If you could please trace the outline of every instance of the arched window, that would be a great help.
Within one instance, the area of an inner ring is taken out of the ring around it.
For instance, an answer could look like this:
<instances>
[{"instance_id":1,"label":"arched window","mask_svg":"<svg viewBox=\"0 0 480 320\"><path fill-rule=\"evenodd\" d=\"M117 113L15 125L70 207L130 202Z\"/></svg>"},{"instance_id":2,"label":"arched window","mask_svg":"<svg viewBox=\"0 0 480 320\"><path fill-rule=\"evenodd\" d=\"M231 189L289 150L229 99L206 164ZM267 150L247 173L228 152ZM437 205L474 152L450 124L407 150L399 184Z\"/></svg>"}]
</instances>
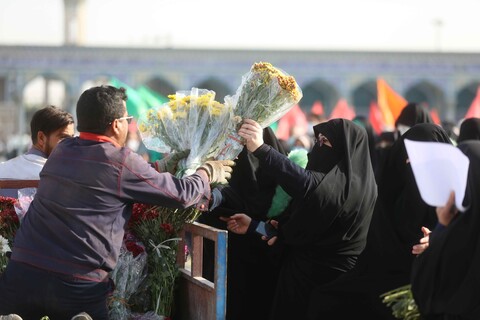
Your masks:
<instances>
[{"instance_id":1,"label":"arched window","mask_svg":"<svg viewBox=\"0 0 480 320\"><path fill-rule=\"evenodd\" d=\"M300 107L307 113L309 112L315 101L320 101L324 108L325 113L327 116L329 115L339 99L341 98L339 92L334 86L327 82L323 80L316 80L308 84L302 88L303 96L299 103Z\"/></svg>"}]
</instances>

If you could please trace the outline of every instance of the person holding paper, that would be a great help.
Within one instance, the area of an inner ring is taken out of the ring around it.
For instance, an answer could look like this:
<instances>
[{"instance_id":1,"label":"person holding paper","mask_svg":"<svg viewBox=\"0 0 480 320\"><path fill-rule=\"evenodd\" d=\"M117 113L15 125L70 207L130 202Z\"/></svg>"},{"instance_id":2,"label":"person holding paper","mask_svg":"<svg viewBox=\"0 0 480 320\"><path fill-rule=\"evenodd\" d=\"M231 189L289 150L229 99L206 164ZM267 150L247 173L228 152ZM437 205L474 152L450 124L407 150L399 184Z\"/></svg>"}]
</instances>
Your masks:
<instances>
[{"instance_id":1,"label":"person holding paper","mask_svg":"<svg viewBox=\"0 0 480 320\"><path fill-rule=\"evenodd\" d=\"M446 132L438 125L426 123L415 125L407 131L392 146L378 183L378 197L368 233L366 247L360 256L354 268L331 283L317 288L314 293L311 305L316 307L310 310L308 319L334 319L338 320L361 319L395 319L390 308L383 304L380 295L409 283L411 266L415 256L411 254L411 249L421 236L420 229L422 225L433 229L437 222L435 208L426 204L421 198L409 161L404 142L407 139L418 141L434 141L451 144L450 140Z\"/></svg>"},{"instance_id":2,"label":"person holding paper","mask_svg":"<svg viewBox=\"0 0 480 320\"><path fill-rule=\"evenodd\" d=\"M428 247L425 251L417 256L412 267L411 288L413 296L421 314L422 318L430 320L443 319L441 320L480 319L480 279L479 275L480 265L480 163L480 141L471 140L460 143L458 147L470 160L465 196L462 205L468 208L463 212L457 212L454 202L454 194L452 193L445 206L437 208L439 224L430 235Z\"/></svg>"}]
</instances>

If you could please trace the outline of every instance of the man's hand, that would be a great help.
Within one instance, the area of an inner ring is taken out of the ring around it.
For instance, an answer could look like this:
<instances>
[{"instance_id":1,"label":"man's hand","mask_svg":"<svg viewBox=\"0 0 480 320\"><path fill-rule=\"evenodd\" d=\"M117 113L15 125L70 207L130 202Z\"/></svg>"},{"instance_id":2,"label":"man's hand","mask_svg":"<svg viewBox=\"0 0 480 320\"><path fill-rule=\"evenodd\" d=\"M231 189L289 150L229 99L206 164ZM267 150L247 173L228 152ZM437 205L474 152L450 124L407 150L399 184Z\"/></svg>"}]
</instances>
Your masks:
<instances>
[{"instance_id":1,"label":"man's hand","mask_svg":"<svg viewBox=\"0 0 480 320\"><path fill-rule=\"evenodd\" d=\"M209 160L196 169L198 170L202 170L206 171L210 181L210 184L216 185L217 184L227 184L229 179L231 178L231 173L233 170L232 168L235 164L235 162L231 160Z\"/></svg>"},{"instance_id":2,"label":"man's hand","mask_svg":"<svg viewBox=\"0 0 480 320\"><path fill-rule=\"evenodd\" d=\"M162 159L155 162L155 169L159 172L168 172L172 174L175 174L177 169L178 163L181 159L186 158L189 154L190 150L183 150L185 151L175 152L170 154L166 156Z\"/></svg>"}]
</instances>

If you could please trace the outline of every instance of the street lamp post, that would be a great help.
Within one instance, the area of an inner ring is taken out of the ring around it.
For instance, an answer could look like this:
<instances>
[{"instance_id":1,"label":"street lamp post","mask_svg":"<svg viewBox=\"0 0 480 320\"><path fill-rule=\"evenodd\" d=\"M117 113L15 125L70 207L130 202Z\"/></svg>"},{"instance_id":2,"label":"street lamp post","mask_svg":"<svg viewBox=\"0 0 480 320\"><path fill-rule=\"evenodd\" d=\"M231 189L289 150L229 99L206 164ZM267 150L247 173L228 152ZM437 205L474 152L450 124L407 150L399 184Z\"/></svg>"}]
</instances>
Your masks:
<instances>
[{"instance_id":1,"label":"street lamp post","mask_svg":"<svg viewBox=\"0 0 480 320\"><path fill-rule=\"evenodd\" d=\"M433 20L433 24L435 28L435 50L440 52L441 50L442 52L442 44L441 42L442 38L442 34L443 20L439 18Z\"/></svg>"}]
</instances>

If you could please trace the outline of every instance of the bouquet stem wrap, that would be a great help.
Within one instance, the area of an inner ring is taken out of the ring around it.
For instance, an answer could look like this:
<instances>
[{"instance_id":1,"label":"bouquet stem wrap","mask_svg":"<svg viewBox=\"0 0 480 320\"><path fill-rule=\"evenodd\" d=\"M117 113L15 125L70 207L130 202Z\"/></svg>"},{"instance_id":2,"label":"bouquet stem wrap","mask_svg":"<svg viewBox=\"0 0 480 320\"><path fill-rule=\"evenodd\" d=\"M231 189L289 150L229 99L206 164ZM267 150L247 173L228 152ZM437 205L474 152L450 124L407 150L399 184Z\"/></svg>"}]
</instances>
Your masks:
<instances>
[{"instance_id":1,"label":"bouquet stem wrap","mask_svg":"<svg viewBox=\"0 0 480 320\"><path fill-rule=\"evenodd\" d=\"M129 319L132 313L129 307L129 299L136 290L145 277L144 270L147 264L147 253L143 252L135 257L132 252L128 251L126 247L122 245L119 259L117 265L111 274L111 278L114 280L115 286L115 290L109 302L109 317L113 320L120 320Z\"/></svg>"}]
</instances>

